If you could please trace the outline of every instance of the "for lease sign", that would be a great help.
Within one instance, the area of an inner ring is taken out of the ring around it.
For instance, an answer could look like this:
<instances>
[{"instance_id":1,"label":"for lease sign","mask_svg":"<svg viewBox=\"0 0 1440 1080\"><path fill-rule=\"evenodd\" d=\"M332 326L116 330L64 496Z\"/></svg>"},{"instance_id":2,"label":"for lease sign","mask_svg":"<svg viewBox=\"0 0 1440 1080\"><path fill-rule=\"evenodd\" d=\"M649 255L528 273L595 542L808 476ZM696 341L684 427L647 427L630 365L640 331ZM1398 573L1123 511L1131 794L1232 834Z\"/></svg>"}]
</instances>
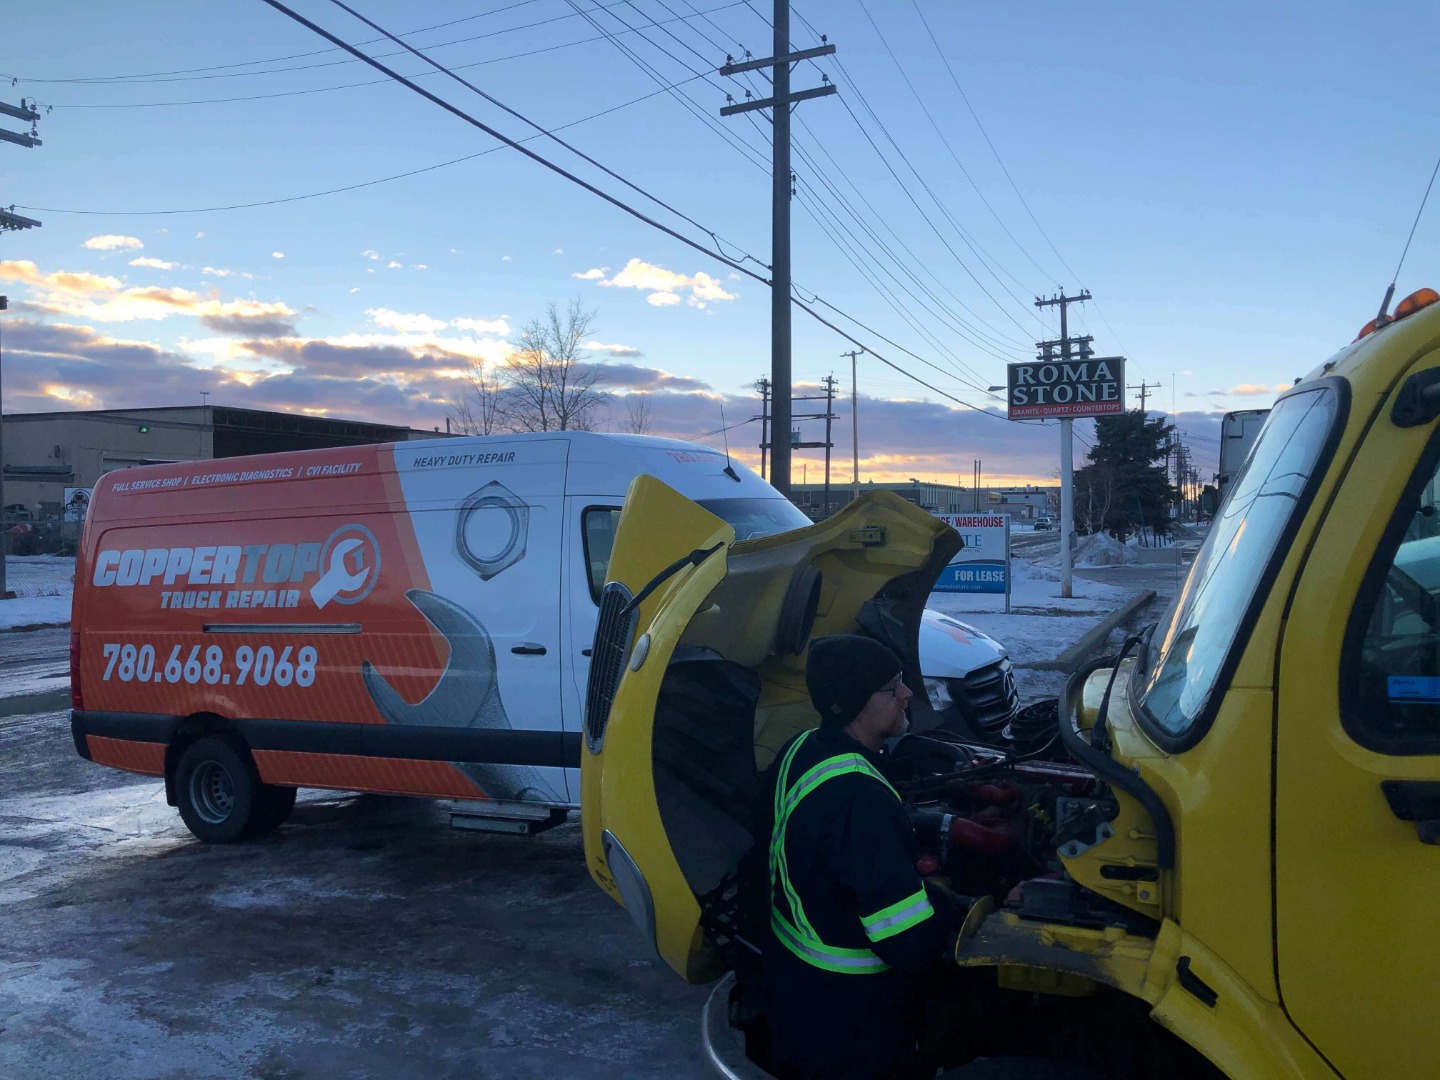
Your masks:
<instances>
[{"instance_id":1,"label":"for lease sign","mask_svg":"<svg viewBox=\"0 0 1440 1080\"><path fill-rule=\"evenodd\" d=\"M1013 363L1008 366L1008 417L1013 420L1026 418L1091 416L1123 412L1124 357L1088 357L1081 359L1061 359Z\"/></svg>"},{"instance_id":2,"label":"for lease sign","mask_svg":"<svg viewBox=\"0 0 1440 1080\"><path fill-rule=\"evenodd\" d=\"M1007 518L1003 515L972 514L968 515L939 515L940 519L960 533L965 546L945 568L933 589L940 592L1006 593L1009 566Z\"/></svg>"}]
</instances>

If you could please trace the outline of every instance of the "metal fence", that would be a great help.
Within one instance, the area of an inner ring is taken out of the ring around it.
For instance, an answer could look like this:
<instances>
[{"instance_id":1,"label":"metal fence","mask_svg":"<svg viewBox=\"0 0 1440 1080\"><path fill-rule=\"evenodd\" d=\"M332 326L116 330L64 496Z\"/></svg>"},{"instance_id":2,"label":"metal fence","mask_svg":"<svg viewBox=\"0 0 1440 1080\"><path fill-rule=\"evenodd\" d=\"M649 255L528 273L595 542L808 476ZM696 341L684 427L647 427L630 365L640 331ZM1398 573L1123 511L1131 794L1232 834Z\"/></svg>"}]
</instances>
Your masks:
<instances>
[{"instance_id":1,"label":"metal fence","mask_svg":"<svg viewBox=\"0 0 1440 1080\"><path fill-rule=\"evenodd\" d=\"M0 519L0 555L5 561L5 587L19 597L69 596L73 585L75 553L84 521L73 515L48 515L25 512L10 512Z\"/></svg>"}]
</instances>

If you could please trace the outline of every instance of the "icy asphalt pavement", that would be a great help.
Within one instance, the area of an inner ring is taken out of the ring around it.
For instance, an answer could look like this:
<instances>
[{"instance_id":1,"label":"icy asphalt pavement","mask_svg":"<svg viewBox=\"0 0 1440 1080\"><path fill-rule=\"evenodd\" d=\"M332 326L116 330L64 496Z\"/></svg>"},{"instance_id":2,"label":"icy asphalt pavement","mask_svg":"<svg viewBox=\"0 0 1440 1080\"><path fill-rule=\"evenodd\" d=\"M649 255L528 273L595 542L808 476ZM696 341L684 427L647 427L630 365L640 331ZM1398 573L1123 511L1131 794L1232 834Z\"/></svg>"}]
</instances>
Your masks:
<instances>
[{"instance_id":1,"label":"icy asphalt pavement","mask_svg":"<svg viewBox=\"0 0 1440 1080\"><path fill-rule=\"evenodd\" d=\"M92 765L75 755L65 711L0 716L0 1078L7 1080L332 1080L411 1077L537 1080L688 1077L700 1074L698 1016L706 990L687 986L646 950L626 915L587 878L577 824L532 838L496 837L452 830L436 801L304 792L291 823L263 842L208 848L190 838L156 782Z\"/></svg>"}]
</instances>

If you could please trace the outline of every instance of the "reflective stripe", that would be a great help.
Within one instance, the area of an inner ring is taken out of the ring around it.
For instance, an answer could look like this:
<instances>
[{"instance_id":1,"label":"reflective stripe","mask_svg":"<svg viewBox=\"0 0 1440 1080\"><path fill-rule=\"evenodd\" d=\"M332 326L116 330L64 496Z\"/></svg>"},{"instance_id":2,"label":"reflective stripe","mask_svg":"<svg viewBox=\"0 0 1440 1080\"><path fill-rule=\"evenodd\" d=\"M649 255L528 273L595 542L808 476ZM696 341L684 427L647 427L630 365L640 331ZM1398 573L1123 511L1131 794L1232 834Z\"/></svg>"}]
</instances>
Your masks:
<instances>
[{"instance_id":1,"label":"reflective stripe","mask_svg":"<svg viewBox=\"0 0 1440 1080\"><path fill-rule=\"evenodd\" d=\"M914 894L867 917L862 917L861 921L867 936L873 942L882 941L905 931L935 914L923 887Z\"/></svg>"},{"instance_id":2,"label":"reflective stripe","mask_svg":"<svg viewBox=\"0 0 1440 1080\"><path fill-rule=\"evenodd\" d=\"M789 875L785 847L789 819L803 798L826 781L845 775L859 773L877 780L899 798L885 778L859 754L847 753L825 759L806 771L793 786L789 782L790 769L800 747L814 732L808 732L793 743L779 766L774 799L774 825L769 852L769 863L772 883L771 924L777 939L795 955L815 967L842 974L870 974L889 970L889 965L868 949L848 949L831 946L822 941L809 922L798 894ZM790 920L774 896L775 885L779 889L794 921ZM871 918L880 918L891 914L893 905ZM911 919L907 926L923 918L924 913ZM902 926L891 932L898 933L906 927ZM913 896L901 904L911 904Z\"/></svg>"},{"instance_id":3,"label":"reflective stripe","mask_svg":"<svg viewBox=\"0 0 1440 1080\"><path fill-rule=\"evenodd\" d=\"M872 974L889 970L889 966L867 949L842 949L828 946L816 939L804 939L797 929L788 923L777 909L772 908L772 928L778 940L798 957L813 966L841 974Z\"/></svg>"}]
</instances>

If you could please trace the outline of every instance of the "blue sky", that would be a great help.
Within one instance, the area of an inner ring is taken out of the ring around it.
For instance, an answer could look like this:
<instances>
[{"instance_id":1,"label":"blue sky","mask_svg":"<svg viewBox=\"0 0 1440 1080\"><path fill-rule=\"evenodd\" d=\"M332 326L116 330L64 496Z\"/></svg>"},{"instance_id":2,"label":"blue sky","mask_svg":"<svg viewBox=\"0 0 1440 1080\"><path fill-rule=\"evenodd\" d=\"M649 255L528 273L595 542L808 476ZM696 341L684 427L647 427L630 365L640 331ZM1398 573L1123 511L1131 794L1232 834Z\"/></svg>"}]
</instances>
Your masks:
<instances>
[{"instance_id":1,"label":"blue sky","mask_svg":"<svg viewBox=\"0 0 1440 1080\"><path fill-rule=\"evenodd\" d=\"M980 5L921 0L901 0L813 0L797 7L791 39L808 48L813 28L838 46L837 60L800 65L797 88L831 77L841 94L797 109L794 277L801 288L871 328L836 319L891 360L968 405L999 410L981 390L1057 328L1033 296L1088 286L1097 302L1072 310L1072 330L1094 334L1097 352L1128 356L1130 383L1161 383L1150 404L1175 413L1203 470L1213 467L1219 413L1268 405L1275 391L1346 343L1379 306L1440 149L1440 101L1432 85L1440 12L1402 5ZM49 4L7 12L0 101L41 100L40 149L0 145L0 202L44 221L44 228L0 237L0 288L9 293L3 389L7 411L198 402L298 409L436 427L467 358L502 361L507 338L551 302L594 306L596 358L610 357L616 391L650 391L657 432L695 437L758 411L749 384L768 372L769 290L609 206L509 149L360 190L240 210L144 215L110 211L186 210L281 199L362 183L492 149L495 141L396 84L319 89L382 79L258 0L228 3ZM742 98L745 82L693 75L742 52L770 53L769 3L707 0L558 0L386 3L357 8L396 34L463 19L408 39L537 123L552 127L635 101L561 135L724 239L726 252L769 258L769 189L764 119L717 118L727 90ZM1056 474L1056 433L981 415L864 356L860 362L862 472L869 477L954 479L980 457L989 478L1044 480ZM848 389L848 342L796 312L794 371L800 383L834 372ZM1397 294L1439 281L1440 206L1421 218ZM530 146L707 245L709 237L542 139ZM439 74L420 83L511 136L527 128ZM331 3L296 0L297 9L351 42L376 37ZM688 110L657 84L616 40L728 134L749 145L751 159ZM899 314L826 233L859 237L851 257L895 293ZM731 448L753 457L758 424L732 430ZM848 414L836 427L837 458L850 460ZM408 75L425 69L413 56L387 60Z\"/></svg>"}]
</instances>

